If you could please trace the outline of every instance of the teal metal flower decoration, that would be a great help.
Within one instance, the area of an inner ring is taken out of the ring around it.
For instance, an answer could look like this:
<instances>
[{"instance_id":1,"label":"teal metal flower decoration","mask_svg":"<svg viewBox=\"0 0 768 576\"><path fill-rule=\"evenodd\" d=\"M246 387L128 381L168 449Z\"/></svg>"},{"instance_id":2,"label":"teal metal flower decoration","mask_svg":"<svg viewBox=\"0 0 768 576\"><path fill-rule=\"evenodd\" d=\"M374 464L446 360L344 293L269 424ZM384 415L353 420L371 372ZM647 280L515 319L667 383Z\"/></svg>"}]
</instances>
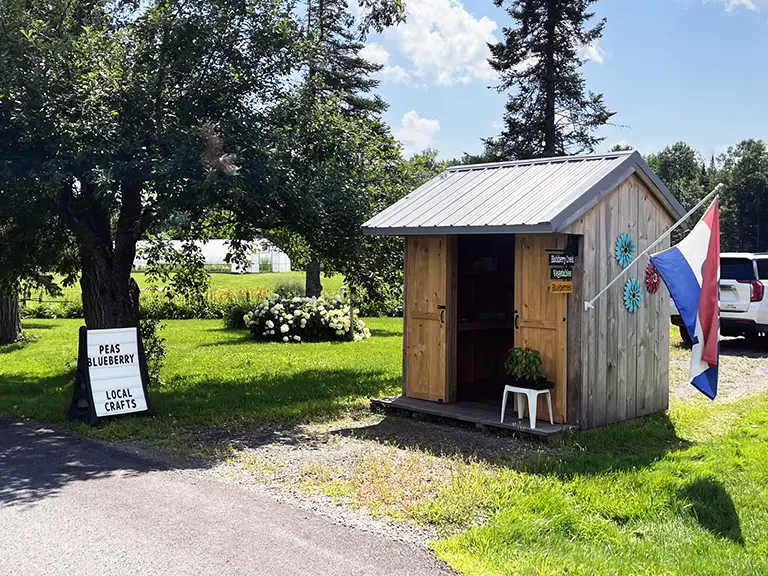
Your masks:
<instances>
[{"instance_id":1,"label":"teal metal flower decoration","mask_svg":"<svg viewBox=\"0 0 768 576\"><path fill-rule=\"evenodd\" d=\"M631 262L635 254L635 244L630 235L626 233L622 233L617 239L615 249L615 257L621 267L626 268Z\"/></svg>"},{"instance_id":2,"label":"teal metal flower decoration","mask_svg":"<svg viewBox=\"0 0 768 576\"><path fill-rule=\"evenodd\" d=\"M624 303L627 310L631 313L637 312L643 298L641 284L636 278L630 278L626 283L624 287Z\"/></svg>"}]
</instances>

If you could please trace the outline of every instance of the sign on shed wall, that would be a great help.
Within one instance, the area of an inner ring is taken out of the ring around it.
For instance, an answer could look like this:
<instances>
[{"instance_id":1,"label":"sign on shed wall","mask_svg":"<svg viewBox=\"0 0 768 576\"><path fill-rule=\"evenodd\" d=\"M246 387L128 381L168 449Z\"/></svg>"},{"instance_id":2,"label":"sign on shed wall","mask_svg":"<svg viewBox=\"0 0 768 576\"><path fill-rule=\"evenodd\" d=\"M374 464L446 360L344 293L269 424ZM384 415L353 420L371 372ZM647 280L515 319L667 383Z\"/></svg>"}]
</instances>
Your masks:
<instances>
[{"instance_id":1,"label":"sign on shed wall","mask_svg":"<svg viewBox=\"0 0 768 576\"><path fill-rule=\"evenodd\" d=\"M112 329L89 330L82 326L80 330L80 346L75 391L69 413L70 419L83 419L94 425L100 417L140 412L151 412L151 408L147 395L148 373L142 345L137 327Z\"/></svg>"}]
</instances>

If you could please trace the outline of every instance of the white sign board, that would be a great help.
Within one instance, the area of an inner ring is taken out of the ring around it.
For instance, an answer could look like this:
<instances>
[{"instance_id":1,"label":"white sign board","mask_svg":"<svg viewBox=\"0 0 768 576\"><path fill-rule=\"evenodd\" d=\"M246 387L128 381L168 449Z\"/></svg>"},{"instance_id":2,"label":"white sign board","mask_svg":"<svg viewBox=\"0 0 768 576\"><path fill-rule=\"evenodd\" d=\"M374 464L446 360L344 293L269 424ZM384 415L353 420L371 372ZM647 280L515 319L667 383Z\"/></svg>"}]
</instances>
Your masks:
<instances>
[{"instance_id":1,"label":"white sign board","mask_svg":"<svg viewBox=\"0 0 768 576\"><path fill-rule=\"evenodd\" d=\"M88 368L94 409L98 417L119 415L147 410L147 402L142 381L141 370L138 347L138 330L134 327L114 329L88 330L87 337L87 350Z\"/></svg>"}]
</instances>

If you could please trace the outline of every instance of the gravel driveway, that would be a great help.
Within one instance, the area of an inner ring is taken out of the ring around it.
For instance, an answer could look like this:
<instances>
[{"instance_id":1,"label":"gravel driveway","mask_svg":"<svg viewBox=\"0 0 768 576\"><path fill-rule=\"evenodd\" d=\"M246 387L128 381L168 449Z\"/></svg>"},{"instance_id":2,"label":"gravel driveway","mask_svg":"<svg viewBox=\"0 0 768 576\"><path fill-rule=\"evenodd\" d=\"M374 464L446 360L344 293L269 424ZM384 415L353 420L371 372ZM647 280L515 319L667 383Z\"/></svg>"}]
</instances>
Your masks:
<instances>
[{"instance_id":1,"label":"gravel driveway","mask_svg":"<svg viewBox=\"0 0 768 576\"><path fill-rule=\"evenodd\" d=\"M726 403L748 395L768 389L768 343L752 341L741 338L726 338L721 340L720 367L718 375L718 394L715 402ZM688 379L690 358L690 351L679 344L679 338L673 338L670 353L670 395L680 400L687 401L704 398L690 383Z\"/></svg>"}]
</instances>

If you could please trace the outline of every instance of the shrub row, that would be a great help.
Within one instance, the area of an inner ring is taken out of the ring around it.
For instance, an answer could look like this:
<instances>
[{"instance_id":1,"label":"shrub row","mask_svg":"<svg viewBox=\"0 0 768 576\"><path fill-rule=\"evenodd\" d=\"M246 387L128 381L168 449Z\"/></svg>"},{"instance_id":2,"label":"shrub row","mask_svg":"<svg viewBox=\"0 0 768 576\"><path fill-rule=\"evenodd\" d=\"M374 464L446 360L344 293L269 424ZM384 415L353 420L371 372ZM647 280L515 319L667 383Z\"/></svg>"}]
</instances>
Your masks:
<instances>
[{"instance_id":1,"label":"shrub row","mask_svg":"<svg viewBox=\"0 0 768 576\"><path fill-rule=\"evenodd\" d=\"M143 289L140 299L141 318L160 320L205 319L223 319L226 328L241 329L246 327L243 319L246 314L254 310L254 305L261 302L273 293L284 299L302 298L304 293L304 284L295 280L277 284L272 292L268 290L223 290L211 291L200 299L169 298L163 289ZM83 318L83 307L81 301L41 302L28 302L21 309L22 318L30 319ZM402 302L393 298L385 302L374 303L363 297L360 302L355 302L361 316L372 317L384 316L401 317L403 309Z\"/></svg>"},{"instance_id":2,"label":"shrub row","mask_svg":"<svg viewBox=\"0 0 768 576\"><path fill-rule=\"evenodd\" d=\"M169 298L163 290L143 290L140 297L140 315L142 319L163 320L192 319L224 319L227 326L234 328L244 328L242 321L243 315L253 308L255 304L262 301L269 296L270 292L266 290L248 291L223 291L210 292L200 299ZM29 303L21 309L22 317L36 319L71 318L83 318L83 307L81 302L65 301L61 302L47 302Z\"/></svg>"}]
</instances>

